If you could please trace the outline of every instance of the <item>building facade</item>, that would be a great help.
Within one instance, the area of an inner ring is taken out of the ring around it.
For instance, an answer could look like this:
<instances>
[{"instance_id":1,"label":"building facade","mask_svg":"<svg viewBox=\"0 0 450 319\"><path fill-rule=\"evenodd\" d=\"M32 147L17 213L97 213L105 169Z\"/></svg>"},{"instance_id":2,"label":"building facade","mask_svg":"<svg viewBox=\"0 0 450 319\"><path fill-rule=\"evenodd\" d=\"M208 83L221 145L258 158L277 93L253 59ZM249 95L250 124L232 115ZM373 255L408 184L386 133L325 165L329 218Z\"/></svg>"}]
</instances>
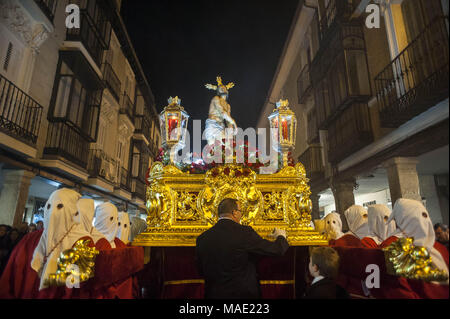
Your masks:
<instances>
[{"instance_id":1,"label":"building facade","mask_svg":"<svg viewBox=\"0 0 450 319\"><path fill-rule=\"evenodd\" d=\"M294 156L305 166L312 190L313 218L317 219L334 210L342 214L352 204L369 205L379 203L392 206L398 198L410 198L424 201L433 221L448 223L449 214L448 201L449 188L448 179L448 126L449 104L448 100L449 42L448 1L442 0L355 0L305 0L300 2L288 38L257 127L268 127L267 117L274 108L274 103L281 98L288 98L298 118L297 141ZM380 14L380 27L369 28L366 22L373 12L365 12L368 4L376 4Z\"/></svg>"},{"instance_id":2,"label":"building facade","mask_svg":"<svg viewBox=\"0 0 450 319\"><path fill-rule=\"evenodd\" d=\"M0 224L17 225L23 221L32 222L42 218L42 208L51 192L62 186L75 188L85 196L93 198L98 202L111 201L118 205L119 209L138 216L145 213L145 173L157 153L160 142L158 118L153 95L142 69L120 15L120 1L100 0L0 0L0 126ZM66 28L66 6L75 3L80 9L80 28Z\"/></svg>"}]
</instances>

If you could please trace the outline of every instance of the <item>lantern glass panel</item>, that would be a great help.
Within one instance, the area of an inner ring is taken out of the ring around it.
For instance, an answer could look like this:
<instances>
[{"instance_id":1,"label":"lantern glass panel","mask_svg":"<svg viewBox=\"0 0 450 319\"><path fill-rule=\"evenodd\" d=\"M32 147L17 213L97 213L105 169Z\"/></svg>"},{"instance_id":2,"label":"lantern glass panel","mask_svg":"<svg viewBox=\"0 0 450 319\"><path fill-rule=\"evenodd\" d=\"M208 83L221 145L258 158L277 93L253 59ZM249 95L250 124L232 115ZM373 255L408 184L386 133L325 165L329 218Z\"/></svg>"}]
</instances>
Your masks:
<instances>
[{"instance_id":1,"label":"lantern glass panel","mask_svg":"<svg viewBox=\"0 0 450 319\"><path fill-rule=\"evenodd\" d=\"M168 113L167 116L167 129L169 134L168 139L171 141L178 141L180 136L179 125L179 114L177 113Z\"/></svg>"},{"instance_id":2,"label":"lantern glass panel","mask_svg":"<svg viewBox=\"0 0 450 319\"><path fill-rule=\"evenodd\" d=\"M291 141L292 125L292 116L289 116L284 115L280 116L281 128L280 126L281 133L280 131L281 135L282 142L289 142Z\"/></svg>"},{"instance_id":3,"label":"lantern glass panel","mask_svg":"<svg viewBox=\"0 0 450 319\"><path fill-rule=\"evenodd\" d=\"M271 127L272 128L278 129L278 113L276 113L269 117L269 119Z\"/></svg>"},{"instance_id":4,"label":"lantern glass panel","mask_svg":"<svg viewBox=\"0 0 450 319\"><path fill-rule=\"evenodd\" d=\"M277 113L273 113L270 117L269 115L270 131L270 137L272 141L272 148L276 151L278 151L279 147L279 135L278 122L279 124L278 115L278 111Z\"/></svg>"},{"instance_id":5,"label":"lantern glass panel","mask_svg":"<svg viewBox=\"0 0 450 319\"><path fill-rule=\"evenodd\" d=\"M181 139L180 143L184 145L185 141L187 128L189 117L189 116L187 113L183 112L181 114L182 119L181 124Z\"/></svg>"}]
</instances>

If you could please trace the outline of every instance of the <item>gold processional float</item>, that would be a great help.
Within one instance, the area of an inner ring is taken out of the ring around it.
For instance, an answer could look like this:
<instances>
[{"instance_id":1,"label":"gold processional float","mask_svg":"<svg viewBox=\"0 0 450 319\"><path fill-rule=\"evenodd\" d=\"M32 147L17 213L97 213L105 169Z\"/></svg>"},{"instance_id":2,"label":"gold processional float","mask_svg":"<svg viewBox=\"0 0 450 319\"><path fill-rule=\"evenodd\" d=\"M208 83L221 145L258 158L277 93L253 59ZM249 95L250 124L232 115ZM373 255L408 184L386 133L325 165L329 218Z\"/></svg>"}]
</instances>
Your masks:
<instances>
[{"instance_id":1,"label":"gold processional float","mask_svg":"<svg viewBox=\"0 0 450 319\"><path fill-rule=\"evenodd\" d=\"M161 162L155 162L150 168L148 174L146 197L147 215L147 230L137 236L133 242L134 246L166 247L175 246L195 246L197 237L216 223L218 219L217 212L219 203L226 198L234 198L240 202L243 215L242 224L250 226L263 237L269 239L270 235L275 227L286 229L288 242L292 246L327 245L327 239L311 227L311 210L310 189L304 166L300 163L288 166L288 152L294 148L297 122L294 112L290 110L288 100L282 100L277 103L277 107L269 117L272 138L280 147L276 150L282 154L281 170L272 174L259 174L247 165L234 163L211 167L202 174L194 174L183 172L180 165L174 159L175 152L184 147L188 116L181 105L181 101L178 97L169 99L169 104L160 115L161 127L164 149L172 151L166 165ZM427 248L413 245L413 238L402 238L383 249L388 273L392 275L427 281L448 281L448 273L435 267ZM100 253L94 248L88 247L88 241L79 240L74 247L63 252L58 260L58 269L55 274L51 274L45 285L54 286L65 285L72 274L82 282L94 277L95 258ZM223 139L224 123L229 127L236 128L236 124L230 114L230 106L227 102L228 90L234 86L234 82L224 85L221 78L217 77L218 86L206 84L207 89L217 90L217 94L212 100L204 134L210 144ZM76 264L80 267L71 267Z\"/></svg>"},{"instance_id":2,"label":"gold processional float","mask_svg":"<svg viewBox=\"0 0 450 319\"><path fill-rule=\"evenodd\" d=\"M311 193L304 166L300 163L288 167L288 151L294 149L297 121L294 113L289 107L286 99L277 103L277 109L269 116L270 126L278 131L280 150L283 155L282 169L273 174L260 174L249 168L239 164L225 164L209 169L203 174L193 174L180 170L174 162L172 152L170 161L167 166L160 162L155 162L149 169L146 194L147 220L147 230L136 237L132 244L136 246L195 246L197 237L216 223L218 219L217 211L219 203L226 198L236 198L241 204L243 216L242 224L251 226L259 234L267 240L275 227L286 229L288 242L293 246L318 245L327 245L329 241L311 227L311 217L312 203L309 197ZM160 115L162 143L164 149L178 150L183 148L189 116L181 105L181 100L177 98L169 98L169 104ZM218 86L206 84L207 89L217 90L217 95L212 99L205 131L207 137L223 135L224 122L228 127L237 127L230 115L230 107L226 100L228 96L228 89L233 88L234 82L224 86L221 78L217 77Z\"/></svg>"}]
</instances>

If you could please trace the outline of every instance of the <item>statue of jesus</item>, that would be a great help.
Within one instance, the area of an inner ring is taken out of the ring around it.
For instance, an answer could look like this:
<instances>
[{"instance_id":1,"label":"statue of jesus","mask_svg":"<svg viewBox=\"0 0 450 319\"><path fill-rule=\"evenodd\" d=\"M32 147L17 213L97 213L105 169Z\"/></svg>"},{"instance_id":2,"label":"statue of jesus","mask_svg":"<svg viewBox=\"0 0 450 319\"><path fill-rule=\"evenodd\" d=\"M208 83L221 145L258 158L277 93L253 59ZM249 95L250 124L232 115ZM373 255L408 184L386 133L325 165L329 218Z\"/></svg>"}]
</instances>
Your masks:
<instances>
[{"instance_id":1,"label":"statue of jesus","mask_svg":"<svg viewBox=\"0 0 450 319\"><path fill-rule=\"evenodd\" d=\"M206 125L204 133L209 145L213 145L216 140L222 141L225 137L225 128L232 128L236 133L237 127L236 123L231 116L231 109L230 105L227 101L228 95L228 90L234 87L235 83L231 83L224 85L220 76L217 76L217 85L206 84L206 88L216 91L216 95L211 101L209 111L209 117L206 121Z\"/></svg>"}]
</instances>

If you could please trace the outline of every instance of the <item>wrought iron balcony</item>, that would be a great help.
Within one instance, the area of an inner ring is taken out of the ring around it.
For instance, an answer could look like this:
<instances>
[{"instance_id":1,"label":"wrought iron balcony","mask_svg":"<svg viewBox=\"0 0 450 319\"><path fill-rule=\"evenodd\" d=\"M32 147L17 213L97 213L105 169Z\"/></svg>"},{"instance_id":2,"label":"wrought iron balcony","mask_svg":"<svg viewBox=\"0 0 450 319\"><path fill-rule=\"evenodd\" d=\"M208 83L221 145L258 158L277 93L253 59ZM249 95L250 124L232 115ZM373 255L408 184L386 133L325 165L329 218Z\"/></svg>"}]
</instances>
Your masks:
<instances>
[{"instance_id":1,"label":"wrought iron balcony","mask_svg":"<svg viewBox=\"0 0 450 319\"><path fill-rule=\"evenodd\" d=\"M103 65L103 77L106 85L109 89L112 94L116 99L119 103L120 101L121 83L117 75L111 65L107 62L106 61Z\"/></svg>"},{"instance_id":2,"label":"wrought iron balcony","mask_svg":"<svg viewBox=\"0 0 450 319\"><path fill-rule=\"evenodd\" d=\"M36 3L47 17L51 22L53 22L57 4L57 0L34 0Z\"/></svg>"},{"instance_id":3,"label":"wrought iron balcony","mask_svg":"<svg viewBox=\"0 0 450 319\"><path fill-rule=\"evenodd\" d=\"M130 98L126 92L124 92L122 101L122 105L119 110L120 114L126 114L129 118L132 123L134 123L133 119L133 115L134 107L133 103Z\"/></svg>"},{"instance_id":4,"label":"wrought iron balcony","mask_svg":"<svg viewBox=\"0 0 450 319\"><path fill-rule=\"evenodd\" d=\"M118 184L119 182L118 178L119 172L118 167L119 169L118 163L101 150L97 150L93 149L90 153L88 171L91 177L101 177L110 182L114 184Z\"/></svg>"},{"instance_id":5,"label":"wrought iron balcony","mask_svg":"<svg viewBox=\"0 0 450 319\"><path fill-rule=\"evenodd\" d=\"M122 167L121 169L120 180L120 187L130 192L131 190L131 180L130 175L128 170Z\"/></svg>"},{"instance_id":6,"label":"wrought iron balcony","mask_svg":"<svg viewBox=\"0 0 450 319\"><path fill-rule=\"evenodd\" d=\"M23 91L16 86L0 74L0 130L1 130L10 135L34 146L36 145L40 127L43 110L43 107Z\"/></svg>"},{"instance_id":7,"label":"wrought iron balcony","mask_svg":"<svg viewBox=\"0 0 450 319\"><path fill-rule=\"evenodd\" d=\"M312 144L298 159L304 166L306 170L307 177L312 181L319 179L324 176L325 169L322 160L322 146L319 144Z\"/></svg>"},{"instance_id":8,"label":"wrought iron balcony","mask_svg":"<svg viewBox=\"0 0 450 319\"><path fill-rule=\"evenodd\" d=\"M88 138L83 135L77 128L68 124L68 122L50 122L48 128L46 144L44 150L44 155L51 155L60 156L85 169L87 169L89 154L89 146L90 142Z\"/></svg>"},{"instance_id":9,"label":"wrought iron balcony","mask_svg":"<svg viewBox=\"0 0 450 319\"><path fill-rule=\"evenodd\" d=\"M357 151L373 142L373 136L371 123L369 109L367 104L360 104L353 104L344 111L342 113L330 126L328 132L328 141L329 145L328 154L329 162L335 164Z\"/></svg>"},{"instance_id":10,"label":"wrought iron balcony","mask_svg":"<svg viewBox=\"0 0 450 319\"><path fill-rule=\"evenodd\" d=\"M306 64L300 73L298 80L298 89L299 101L300 105L305 103L310 92L311 92L312 86L310 75L310 71L309 64Z\"/></svg>"},{"instance_id":11,"label":"wrought iron balcony","mask_svg":"<svg viewBox=\"0 0 450 319\"><path fill-rule=\"evenodd\" d=\"M107 18L103 3L103 1L81 0L76 0L72 2L79 5L80 9L80 28L73 28L67 29L66 40L69 41L78 41L82 43L98 66L100 67L102 63L103 53L109 46L111 34L111 26Z\"/></svg>"},{"instance_id":12,"label":"wrought iron balcony","mask_svg":"<svg viewBox=\"0 0 450 319\"><path fill-rule=\"evenodd\" d=\"M415 117L449 96L449 37L447 29L448 18L441 17L436 19L421 32L418 37L414 40L375 78L375 82L379 106L381 126L395 128Z\"/></svg>"}]
</instances>

